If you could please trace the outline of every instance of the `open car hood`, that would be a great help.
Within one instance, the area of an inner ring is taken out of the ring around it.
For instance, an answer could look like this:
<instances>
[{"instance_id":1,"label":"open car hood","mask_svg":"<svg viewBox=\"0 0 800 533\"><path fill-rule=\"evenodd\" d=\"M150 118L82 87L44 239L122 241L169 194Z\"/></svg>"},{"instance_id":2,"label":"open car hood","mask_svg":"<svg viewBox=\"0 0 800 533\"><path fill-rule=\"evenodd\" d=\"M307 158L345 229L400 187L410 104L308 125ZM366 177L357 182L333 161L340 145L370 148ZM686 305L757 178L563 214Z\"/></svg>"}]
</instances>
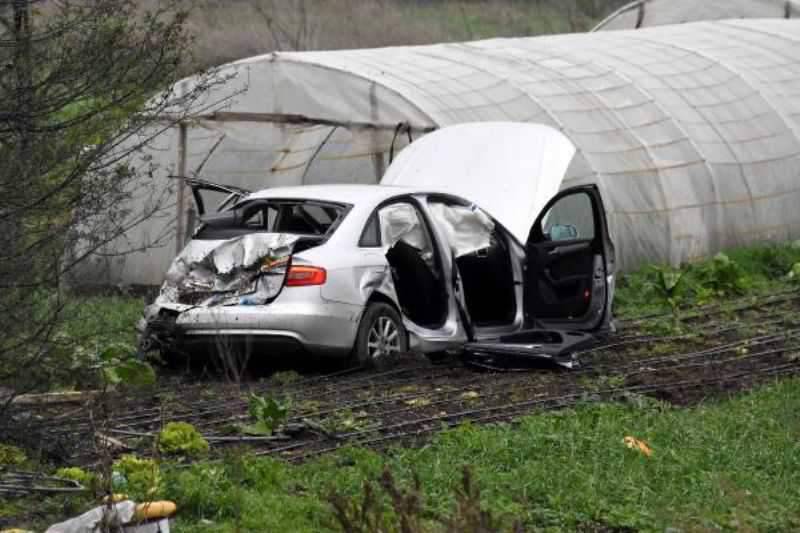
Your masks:
<instances>
[{"instance_id":1,"label":"open car hood","mask_svg":"<svg viewBox=\"0 0 800 533\"><path fill-rule=\"evenodd\" d=\"M548 126L535 124L504 122L482 122L456 125L443 128L425 136L406 147L389 167L381 182L386 185L412 186L460 196L475 203L508 229L521 243L526 242L530 230L542 208L558 192L569 165L576 151L574 144L560 132Z\"/></svg>"}]
</instances>

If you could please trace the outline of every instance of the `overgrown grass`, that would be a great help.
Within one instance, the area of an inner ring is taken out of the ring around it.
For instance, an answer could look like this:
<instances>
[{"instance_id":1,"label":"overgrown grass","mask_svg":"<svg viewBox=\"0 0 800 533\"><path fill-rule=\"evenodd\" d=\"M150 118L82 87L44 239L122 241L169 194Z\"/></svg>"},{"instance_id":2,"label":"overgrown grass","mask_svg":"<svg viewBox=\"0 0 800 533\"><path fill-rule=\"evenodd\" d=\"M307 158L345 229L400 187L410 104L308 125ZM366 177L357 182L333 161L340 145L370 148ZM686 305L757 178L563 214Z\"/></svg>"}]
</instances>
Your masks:
<instances>
[{"instance_id":1,"label":"overgrown grass","mask_svg":"<svg viewBox=\"0 0 800 533\"><path fill-rule=\"evenodd\" d=\"M517 426L463 427L443 433L422 449L396 449L386 455L352 448L297 467L274 459L256 459L236 452L221 463L199 463L187 469L166 469L164 495L177 501L181 512L175 531L320 531L337 529L328 499L334 492L359 503L365 480L377 481L387 467L402 486L411 488L414 475L420 477L424 530L441 530L432 517L450 515L454 506L454 491L460 484L462 467L469 466L481 494L482 507L492 513L506 529L518 519L527 530L565 531L602 526L661 532L670 527L685 531L787 531L800 529L800 390L800 380L789 380L719 404L679 411L654 402L647 408L622 405L588 405L569 410L523 418ZM622 445L627 435L648 441L654 452L649 458Z\"/></svg>"},{"instance_id":2,"label":"overgrown grass","mask_svg":"<svg viewBox=\"0 0 800 533\"><path fill-rule=\"evenodd\" d=\"M60 332L79 345L90 346L98 344L105 345L113 343L124 343L134 345L136 340L135 326L142 314L145 303L142 298L119 295L110 296L91 296L87 297L75 296L70 297L67 305L64 322Z\"/></svg>"},{"instance_id":3,"label":"overgrown grass","mask_svg":"<svg viewBox=\"0 0 800 533\"><path fill-rule=\"evenodd\" d=\"M33 368L30 375L18 377L12 385L21 392L40 392L92 388L97 387L97 370L101 364L111 371L110 365L123 372L118 375L106 374L114 380L125 380L122 376L130 377L130 373L112 363L128 359L135 353L137 337L135 326L144 309L144 299L120 295L106 296L83 296L67 294L61 302L53 303L49 300L50 295L41 297L41 306L61 305L61 313L43 349L47 350L47 359Z\"/></svg>"}]
</instances>

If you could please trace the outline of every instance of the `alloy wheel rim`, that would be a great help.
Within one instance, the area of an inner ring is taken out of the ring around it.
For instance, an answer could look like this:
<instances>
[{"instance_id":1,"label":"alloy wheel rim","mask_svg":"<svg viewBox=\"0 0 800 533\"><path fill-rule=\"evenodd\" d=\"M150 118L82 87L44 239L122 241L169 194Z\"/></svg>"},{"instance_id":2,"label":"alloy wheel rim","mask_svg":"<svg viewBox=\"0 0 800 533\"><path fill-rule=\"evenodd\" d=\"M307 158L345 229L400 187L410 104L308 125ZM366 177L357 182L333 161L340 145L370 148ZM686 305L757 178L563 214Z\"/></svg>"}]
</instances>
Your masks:
<instances>
[{"instance_id":1,"label":"alloy wheel rim","mask_svg":"<svg viewBox=\"0 0 800 533\"><path fill-rule=\"evenodd\" d=\"M382 357L392 354L400 352L400 334L399 329L395 323L390 317L382 316L373 322L368 335L367 342L367 347L369 355L373 360Z\"/></svg>"}]
</instances>

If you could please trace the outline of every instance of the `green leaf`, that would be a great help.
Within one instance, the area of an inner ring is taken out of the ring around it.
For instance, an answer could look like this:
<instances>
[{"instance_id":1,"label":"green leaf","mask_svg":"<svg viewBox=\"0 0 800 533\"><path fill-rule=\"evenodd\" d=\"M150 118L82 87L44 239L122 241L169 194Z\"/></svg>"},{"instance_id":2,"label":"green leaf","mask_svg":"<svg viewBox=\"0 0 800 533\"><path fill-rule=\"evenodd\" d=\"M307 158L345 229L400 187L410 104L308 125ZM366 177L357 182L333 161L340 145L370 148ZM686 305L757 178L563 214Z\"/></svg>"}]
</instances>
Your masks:
<instances>
[{"instance_id":1,"label":"green leaf","mask_svg":"<svg viewBox=\"0 0 800 533\"><path fill-rule=\"evenodd\" d=\"M278 428L287 419L291 401L287 398L282 403L271 397L265 397L250 393L248 410L251 417L254 421L254 424L248 425L243 425L241 429L252 434L263 435L268 435L274 433Z\"/></svg>"},{"instance_id":2,"label":"green leaf","mask_svg":"<svg viewBox=\"0 0 800 533\"><path fill-rule=\"evenodd\" d=\"M683 278L683 273L678 271L665 271L661 270L661 281L665 290L670 293L675 290L675 289Z\"/></svg>"}]
</instances>

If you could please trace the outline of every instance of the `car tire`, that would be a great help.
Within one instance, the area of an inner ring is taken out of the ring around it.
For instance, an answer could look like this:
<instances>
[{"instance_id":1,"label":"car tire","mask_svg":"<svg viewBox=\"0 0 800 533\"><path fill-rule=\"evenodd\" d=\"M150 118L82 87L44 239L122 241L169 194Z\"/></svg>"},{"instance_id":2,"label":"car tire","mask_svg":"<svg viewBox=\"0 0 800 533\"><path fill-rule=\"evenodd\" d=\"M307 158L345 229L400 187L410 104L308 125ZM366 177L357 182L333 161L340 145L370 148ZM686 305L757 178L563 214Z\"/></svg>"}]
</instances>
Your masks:
<instances>
[{"instance_id":1,"label":"car tire","mask_svg":"<svg viewBox=\"0 0 800 533\"><path fill-rule=\"evenodd\" d=\"M353 352L353 363L364 367L371 368L385 364L396 357L408 353L408 336L401 317L394 307L388 304L380 302L372 302L366 309L361 319Z\"/></svg>"}]
</instances>

